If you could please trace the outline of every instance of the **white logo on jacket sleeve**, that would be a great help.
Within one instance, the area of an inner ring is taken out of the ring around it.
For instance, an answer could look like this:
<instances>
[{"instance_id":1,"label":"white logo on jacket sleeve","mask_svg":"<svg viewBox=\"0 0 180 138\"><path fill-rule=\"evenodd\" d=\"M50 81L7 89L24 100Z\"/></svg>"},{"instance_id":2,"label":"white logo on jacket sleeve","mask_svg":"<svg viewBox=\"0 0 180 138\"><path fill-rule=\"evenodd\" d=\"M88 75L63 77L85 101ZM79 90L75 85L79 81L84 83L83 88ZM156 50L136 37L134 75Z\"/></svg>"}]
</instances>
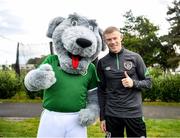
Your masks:
<instances>
[{"instance_id":1,"label":"white logo on jacket sleeve","mask_svg":"<svg viewBox=\"0 0 180 138\"><path fill-rule=\"evenodd\" d=\"M132 62L130 61L125 61L124 64L124 68L128 70L130 70L132 67Z\"/></svg>"},{"instance_id":2,"label":"white logo on jacket sleeve","mask_svg":"<svg viewBox=\"0 0 180 138\"><path fill-rule=\"evenodd\" d=\"M109 67L105 67L105 69L106 71L111 70L111 67L107 66Z\"/></svg>"}]
</instances>

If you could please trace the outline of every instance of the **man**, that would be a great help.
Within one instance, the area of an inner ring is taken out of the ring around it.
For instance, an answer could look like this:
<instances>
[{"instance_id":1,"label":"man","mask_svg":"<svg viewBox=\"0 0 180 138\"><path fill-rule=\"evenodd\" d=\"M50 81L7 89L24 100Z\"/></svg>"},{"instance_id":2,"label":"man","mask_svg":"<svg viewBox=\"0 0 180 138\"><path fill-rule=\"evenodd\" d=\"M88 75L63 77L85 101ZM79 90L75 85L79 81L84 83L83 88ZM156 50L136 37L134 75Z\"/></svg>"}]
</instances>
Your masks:
<instances>
[{"instance_id":1,"label":"man","mask_svg":"<svg viewBox=\"0 0 180 138\"><path fill-rule=\"evenodd\" d=\"M127 137L146 137L146 128L145 124L143 120L141 90L143 88L151 88L151 79L148 72L143 60L139 54L135 53L124 48L122 44L123 37L119 30L115 27L109 27L104 31L103 36L107 45L109 49L109 53L106 56L99 60L97 67L97 70L100 81L98 88L98 96L100 108L100 126L102 131L107 133L111 137L124 137L124 129L126 129L126 133Z\"/></svg>"}]
</instances>

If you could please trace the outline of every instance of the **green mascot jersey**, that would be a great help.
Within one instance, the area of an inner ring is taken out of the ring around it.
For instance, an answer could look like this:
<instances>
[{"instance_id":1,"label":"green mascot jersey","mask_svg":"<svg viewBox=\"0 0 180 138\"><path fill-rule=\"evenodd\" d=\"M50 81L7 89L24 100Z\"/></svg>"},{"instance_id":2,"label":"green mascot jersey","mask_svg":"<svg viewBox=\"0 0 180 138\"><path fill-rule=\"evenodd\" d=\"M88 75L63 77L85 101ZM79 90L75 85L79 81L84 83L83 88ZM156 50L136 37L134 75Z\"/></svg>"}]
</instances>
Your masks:
<instances>
[{"instance_id":1,"label":"green mascot jersey","mask_svg":"<svg viewBox=\"0 0 180 138\"><path fill-rule=\"evenodd\" d=\"M42 64L50 64L52 67L55 74L56 79L56 83L49 88L45 90L44 89L43 103L43 107L51 111L62 112L76 112L80 110L81 109L86 107L87 98L87 94L88 90L92 89L97 87L97 82L98 80L96 70L94 64L91 63L88 68L87 73L84 75L79 75L69 74L64 71L60 68L59 63L58 56L56 55L49 55Z\"/></svg>"}]
</instances>

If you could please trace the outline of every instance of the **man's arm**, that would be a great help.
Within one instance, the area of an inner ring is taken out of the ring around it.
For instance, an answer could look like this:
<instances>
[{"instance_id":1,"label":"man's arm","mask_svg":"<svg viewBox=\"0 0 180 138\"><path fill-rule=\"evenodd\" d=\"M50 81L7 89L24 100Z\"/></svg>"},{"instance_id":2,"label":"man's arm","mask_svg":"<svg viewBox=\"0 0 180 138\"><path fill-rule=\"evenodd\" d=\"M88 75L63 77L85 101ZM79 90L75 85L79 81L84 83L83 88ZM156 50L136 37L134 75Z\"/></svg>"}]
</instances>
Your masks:
<instances>
[{"instance_id":1,"label":"man's arm","mask_svg":"<svg viewBox=\"0 0 180 138\"><path fill-rule=\"evenodd\" d=\"M99 61L97 67L97 72L100 82L99 80L98 87L98 99L100 110L100 121L104 120L105 103L106 95L105 96L105 91L106 85L105 78L101 64L101 61Z\"/></svg>"},{"instance_id":2,"label":"man's arm","mask_svg":"<svg viewBox=\"0 0 180 138\"><path fill-rule=\"evenodd\" d=\"M141 56L139 54L137 57L136 64L137 66L136 71L139 78L139 80L133 80L133 87L140 89L145 88L150 89L152 86L152 81L149 73L147 68L146 67L146 66Z\"/></svg>"}]
</instances>

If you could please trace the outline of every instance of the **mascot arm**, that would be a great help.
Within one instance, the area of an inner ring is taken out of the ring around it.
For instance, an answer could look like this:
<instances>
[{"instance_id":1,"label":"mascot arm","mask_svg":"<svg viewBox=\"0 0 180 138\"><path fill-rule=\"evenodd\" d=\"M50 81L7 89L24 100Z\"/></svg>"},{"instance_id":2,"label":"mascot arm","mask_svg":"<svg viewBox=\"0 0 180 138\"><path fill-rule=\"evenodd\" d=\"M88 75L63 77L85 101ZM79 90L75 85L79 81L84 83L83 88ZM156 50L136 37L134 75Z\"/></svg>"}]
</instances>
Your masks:
<instances>
[{"instance_id":1,"label":"mascot arm","mask_svg":"<svg viewBox=\"0 0 180 138\"><path fill-rule=\"evenodd\" d=\"M88 100L87 107L85 109L81 109L80 112L79 121L80 119L80 124L83 126L87 126L91 124L95 123L95 122L99 116L99 108L98 103L97 92L97 88L95 88L88 91Z\"/></svg>"},{"instance_id":2,"label":"mascot arm","mask_svg":"<svg viewBox=\"0 0 180 138\"><path fill-rule=\"evenodd\" d=\"M47 64L42 64L39 68L32 70L26 74L28 75L25 76L24 83L24 84L27 89L27 90L32 91L38 91L44 89L46 89L50 87L56 82L55 73L54 73L52 68L51 65Z\"/></svg>"}]
</instances>

